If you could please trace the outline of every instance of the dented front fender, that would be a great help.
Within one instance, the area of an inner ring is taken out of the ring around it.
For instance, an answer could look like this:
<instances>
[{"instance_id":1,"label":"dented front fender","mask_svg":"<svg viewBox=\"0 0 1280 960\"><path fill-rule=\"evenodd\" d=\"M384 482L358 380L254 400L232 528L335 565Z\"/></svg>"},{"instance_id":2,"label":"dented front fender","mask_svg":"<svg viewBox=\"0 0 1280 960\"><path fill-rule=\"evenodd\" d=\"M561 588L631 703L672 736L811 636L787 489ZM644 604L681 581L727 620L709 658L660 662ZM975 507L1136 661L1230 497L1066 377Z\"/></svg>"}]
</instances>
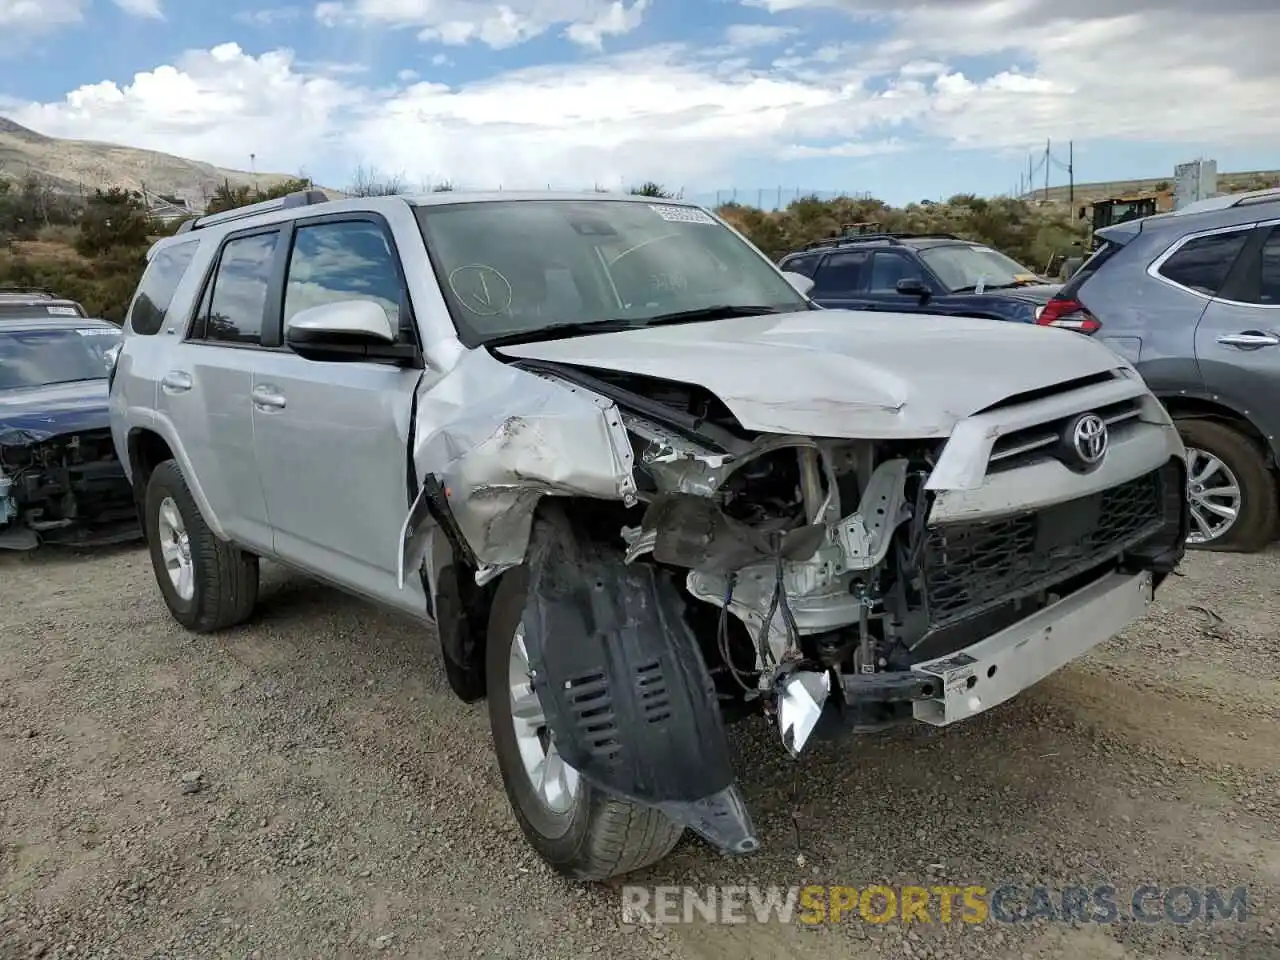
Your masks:
<instances>
[{"instance_id":1,"label":"dented front fender","mask_svg":"<svg viewBox=\"0 0 1280 960\"><path fill-rule=\"evenodd\" d=\"M411 457L421 488L402 528L398 578L402 588L408 575L422 566L436 532L443 531L474 565L481 583L522 562L528 546L532 516L541 497L548 495L578 496L635 503L632 448L619 411L612 401L548 374L536 374L501 363L481 349L464 356L457 366L439 379L424 378L419 394Z\"/></svg>"}]
</instances>

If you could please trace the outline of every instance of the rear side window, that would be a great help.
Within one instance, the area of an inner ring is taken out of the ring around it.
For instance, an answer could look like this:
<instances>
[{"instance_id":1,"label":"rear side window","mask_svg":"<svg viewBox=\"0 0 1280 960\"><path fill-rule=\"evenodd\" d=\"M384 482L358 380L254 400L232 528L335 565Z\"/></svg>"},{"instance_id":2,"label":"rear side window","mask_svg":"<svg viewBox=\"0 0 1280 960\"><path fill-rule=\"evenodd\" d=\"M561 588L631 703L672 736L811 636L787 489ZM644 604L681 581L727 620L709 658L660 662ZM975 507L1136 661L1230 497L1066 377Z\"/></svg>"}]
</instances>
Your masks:
<instances>
[{"instance_id":1,"label":"rear side window","mask_svg":"<svg viewBox=\"0 0 1280 960\"><path fill-rule=\"evenodd\" d=\"M269 287L280 232L275 231L233 238L224 245L214 274L207 289L200 315L193 330L193 338L229 344L260 345Z\"/></svg>"},{"instance_id":2,"label":"rear side window","mask_svg":"<svg viewBox=\"0 0 1280 960\"><path fill-rule=\"evenodd\" d=\"M1199 237L1188 241L1163 263L1158 270L1161 276L1174 283L1207 296L1217 296L1248 239L1250 231L1240 230Z\"/></svg>"},{"instance_id":3,"label":"rear side window","mask_svg":"<svg viewBox=\"0 0 1280 960\"><path fill-rule=\"evenodd\" d=\"M1268 305L1280 305L1280 227L1272 230L1261 251L1260 293L1259 302Z\"/></svg>"},{"instance_id":4,"label":"rear side window","mask_svg":"<svg viewBox=\"0 0 1280 960\"><path fill-rule=\"evenodd\" d=\"M832 253L822 265L815 278L815 287L811 295L847 294L852 295L858 292L861 288L868 258L866 252Z\"/></svg>"},{"instance_id":5,"label":"rear side window","mask_svg":"<svg viewBox=\"0 0 1280 960\"><path fill-rule=\"evenodd\" d=\"M785 271L792 272L808 277L812 279L816 269L821 259L820 255L812 254L792 257L784 260L780 268Z\"/></svg>"},{"instance_id":6,"label":"rear side window","mask_svg":"<svg viewBox=\"0 0 1280 960\"><path fill-rule=\"evenodd\" d=\"M155 254L143 274L136 297L130 311L128 323L134 333L144 335L155 335L162 329L174 294L193 257L199 241L190 240L163 248Z\"/></svg>"}]
</instances>

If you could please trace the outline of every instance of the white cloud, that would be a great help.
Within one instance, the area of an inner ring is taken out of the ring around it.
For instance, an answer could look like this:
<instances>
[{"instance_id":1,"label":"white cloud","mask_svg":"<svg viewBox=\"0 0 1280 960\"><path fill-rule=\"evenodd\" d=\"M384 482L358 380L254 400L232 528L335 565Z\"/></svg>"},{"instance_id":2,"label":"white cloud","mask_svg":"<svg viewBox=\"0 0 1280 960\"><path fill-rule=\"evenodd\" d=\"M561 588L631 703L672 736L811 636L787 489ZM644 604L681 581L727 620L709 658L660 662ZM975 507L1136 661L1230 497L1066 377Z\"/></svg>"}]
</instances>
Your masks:
<instances>
[{"instance_id":1,"label":"white cloud","mask_svg":"<svg viewBox=\"0 0 1280 960\"><path fill-rule=\"evenodd\" d=\"M757 24L735 24L728 27L725 32L725 40L728 45L735 48L743 48L774 45L798 33L798 28L791 27Z\"/></svg>"},{"instance_id":2,"label":"white cloud","mask_svg":"<svg viewBox=\"0 0 1280 960\"><path fill-rule=\"evenodd\" d=\"M420 39L451 45L464 45L475 41L496 49L512 47L545 33L553 27L563 24L566 37L577 43L599 50L604 36L625 34L638 27L651 0L508 0L501 2L486 0L325 0L315 7L315 16L320 23L330 27L361 25L417 28Z\"/></svg>"},{"instance_id":3,"label":"white cloud","mask_svg":"<svg viewBox=\"0 0 1280 960\"><path fill-rule=\"evenodd\" d=\"M36 32L82 21L88 0L0 0L0 27Z\"/></svg>"},{"instance_id":4,"label":"white cloud","mask_svg":"<svg viewBox=\"0 0 1280 960\"><path fill-rule=\"evenodd\" d=\"M256 27L268 27L283 23L291 22L297 19L302 11L297 6L281 7L239 11L234 14L234 20L239 23Z\"/></svg>"},{"instance_id":5,"label":"white cloud","mask_svg":"<svg viewBox=\"0 0 1280 960\"><path fill-rule=\"evenodd\" d=\"M160 0L114 0L115 4L122 10L131 15L151 19L165 19L161 5Z\"/></svg>"}]
</instances>

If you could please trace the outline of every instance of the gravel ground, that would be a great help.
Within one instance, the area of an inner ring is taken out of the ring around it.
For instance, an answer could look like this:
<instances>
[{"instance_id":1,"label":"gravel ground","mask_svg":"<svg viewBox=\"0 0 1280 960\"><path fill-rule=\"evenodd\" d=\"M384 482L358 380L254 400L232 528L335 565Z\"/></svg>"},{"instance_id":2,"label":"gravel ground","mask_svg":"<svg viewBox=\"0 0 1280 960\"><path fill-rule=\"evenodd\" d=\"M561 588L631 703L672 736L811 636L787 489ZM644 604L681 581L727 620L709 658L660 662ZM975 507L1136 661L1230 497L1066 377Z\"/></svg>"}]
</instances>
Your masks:
<instances>
[{"instance_id":1,"label":"gravel ground","mask_svg":"<svg viewBox=\"0 0 1280 960\"><path fill-rule=\"evenodd\" d=\"M1250 885L1250 917L1244 924L889 924L624 926L616 888L563 883L531 856L509 814L492 756L483 706L461 706L448 693L433 640L413 625L281 570L268 570L257 622L213 638L187 635L167 616L142 549L0 558L0 957L294 958L374 956L536 958L798 958L875 956L1089 960L1280 957L1276 911L1280 889L1280 607L1273 601L1280 556L1190 556L1144 625L990 714L946 732L924 727L812 748L797 765L786 758L774 735L752 721L734 730L739 770L766 849L749 860L726 860L694 839L634 882L653 884L1115 884Z\"/></svg>"}]
</instances>

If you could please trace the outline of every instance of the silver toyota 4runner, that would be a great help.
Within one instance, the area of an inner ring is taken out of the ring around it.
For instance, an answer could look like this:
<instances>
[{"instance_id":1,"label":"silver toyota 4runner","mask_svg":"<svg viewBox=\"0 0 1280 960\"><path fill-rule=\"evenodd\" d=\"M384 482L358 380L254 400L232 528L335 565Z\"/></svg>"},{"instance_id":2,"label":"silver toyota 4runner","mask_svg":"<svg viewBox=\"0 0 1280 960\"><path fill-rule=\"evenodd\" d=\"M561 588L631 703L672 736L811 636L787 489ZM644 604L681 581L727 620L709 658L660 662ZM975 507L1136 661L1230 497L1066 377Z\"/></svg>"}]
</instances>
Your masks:
<instances>
[{"instance_id":1,"label":"silver toyota 4runner","mask_svg":"<svg viewBox=\"0 0 1280 960\"><path fill-rule=\"evenodd\" d=\"M145 523L157 583L174 618L193 631L212 631L248 620L257 601L259 558L269 558L437 627L450 686L467 703L487 697L496 757L513 810L531 845L558 871L584 880L610 877L660 860L688 827L725 852L749 853L759 842L734 777L725 724L769 722L793 756L814 738L912 720L945 727L1002 703L1142 617L1156 588L1180 560L1187 531L1184 449L1166 413L1131 366L1103 345L1065 331L959 318L817 309L806 297L808 279L783 273L723 221L694 204L637 197L510 193L336 200L309 192L203 218L151 249L111 381L113 435Z\"/></svg>"}]
</instances>

